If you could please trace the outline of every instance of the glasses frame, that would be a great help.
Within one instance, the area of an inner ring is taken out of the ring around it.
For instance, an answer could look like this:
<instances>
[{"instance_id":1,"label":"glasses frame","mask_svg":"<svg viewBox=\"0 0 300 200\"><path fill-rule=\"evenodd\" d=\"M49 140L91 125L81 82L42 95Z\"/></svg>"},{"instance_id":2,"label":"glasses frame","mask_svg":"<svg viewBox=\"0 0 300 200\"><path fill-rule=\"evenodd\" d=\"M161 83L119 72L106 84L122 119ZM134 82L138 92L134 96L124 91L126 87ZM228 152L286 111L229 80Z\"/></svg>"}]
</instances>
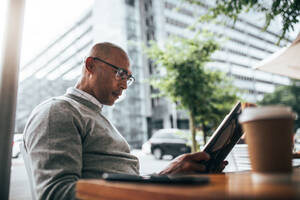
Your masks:
<instances>
[{"instance_id":1,"label":"glasses frame","mask_svg":"<svg viewBox=\"0 0 300 200\"><path fill-rule=\"evenodd\" d=\"M90 57L93 58L95 60L99 61L115 69L116 71L117 69L116 74L116 76L119 76L123 81L124 79L121 75L120 77L120 73L126 72L125 73L127 76L127 86L130 86L134 81L135 83L135 77L134 79L133 75L128 75L128 71L122 68L116 66L110 63L106 62L106 61L101 59L97 57Z\"/></svg>"}]
</instances>

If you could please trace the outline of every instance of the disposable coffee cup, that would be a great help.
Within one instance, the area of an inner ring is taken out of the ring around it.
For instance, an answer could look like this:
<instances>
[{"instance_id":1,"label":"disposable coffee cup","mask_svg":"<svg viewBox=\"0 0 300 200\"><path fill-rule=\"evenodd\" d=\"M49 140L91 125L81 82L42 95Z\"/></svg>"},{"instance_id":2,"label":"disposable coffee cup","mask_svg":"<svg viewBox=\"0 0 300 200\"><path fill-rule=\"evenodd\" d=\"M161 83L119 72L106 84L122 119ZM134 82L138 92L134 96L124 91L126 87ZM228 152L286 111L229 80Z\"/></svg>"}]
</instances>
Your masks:
<instances>
[{"instance_id":1,"label":"disposable coffee cup","mask_svg":"<svg viewBox=\"0 0 300 200\"><path fill-rule=\"evenodd\" d=\"M248 150L250 158L252 170L255 174L257 179L257 174L261 174L265 177L266 174L277 175L277 177L282 177L282 175L289 174L292 172L292 138L295 115L289 107L279 106L266 106L262 107L253 107L245 108L239 118L239 122L241 123L246 136L246 142L248 145Z\"/></svg>"}]
</instances>

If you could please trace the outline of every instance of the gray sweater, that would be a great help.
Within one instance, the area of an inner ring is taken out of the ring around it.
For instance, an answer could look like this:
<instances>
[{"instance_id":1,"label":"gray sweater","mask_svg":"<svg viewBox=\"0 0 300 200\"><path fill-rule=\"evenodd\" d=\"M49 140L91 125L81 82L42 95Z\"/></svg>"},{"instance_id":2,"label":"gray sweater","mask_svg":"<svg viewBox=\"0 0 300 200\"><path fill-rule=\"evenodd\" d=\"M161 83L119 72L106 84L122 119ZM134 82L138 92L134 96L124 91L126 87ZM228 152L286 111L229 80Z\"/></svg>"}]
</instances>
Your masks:
<instances>
[{"instance_id":1,"label":"gray sweater","mask_svg":"<svg viewBox=\"0 0 300 200\"><path fill-rule=\"evenodd\" d=\"M83 178L99 178L103 172L109 172L135 174L139 174L139 163L137 158L130 154L129 146L125 140L111 123L102 115L98 106L82 98L69 94L63 96L50 99L37 106L33 111L26 125L24 133L25 146L30 162L34 176L38 199L75 199L75 185L77 180Z\"/></svg>"}]
</instances>

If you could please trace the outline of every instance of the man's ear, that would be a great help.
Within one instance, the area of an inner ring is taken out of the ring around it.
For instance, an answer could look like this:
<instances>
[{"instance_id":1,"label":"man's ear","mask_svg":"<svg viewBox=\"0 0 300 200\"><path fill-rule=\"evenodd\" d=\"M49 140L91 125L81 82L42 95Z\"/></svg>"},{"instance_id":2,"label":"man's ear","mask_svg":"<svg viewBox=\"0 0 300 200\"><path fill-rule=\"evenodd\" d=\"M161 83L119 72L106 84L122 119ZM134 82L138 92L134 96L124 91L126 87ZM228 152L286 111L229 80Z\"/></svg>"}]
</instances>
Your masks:
<instances>
[{"instance_id":1,"label":"man's ear","mask_svg":"<svg viewBox=\"0 0 300 200\"><path fill-rule=\"evenodd\" d=\"M94 59L91 57L87 57L85 61L85 68L89 73L93 73L95 69L94 63Z\"/></svg>"}]
</instances>

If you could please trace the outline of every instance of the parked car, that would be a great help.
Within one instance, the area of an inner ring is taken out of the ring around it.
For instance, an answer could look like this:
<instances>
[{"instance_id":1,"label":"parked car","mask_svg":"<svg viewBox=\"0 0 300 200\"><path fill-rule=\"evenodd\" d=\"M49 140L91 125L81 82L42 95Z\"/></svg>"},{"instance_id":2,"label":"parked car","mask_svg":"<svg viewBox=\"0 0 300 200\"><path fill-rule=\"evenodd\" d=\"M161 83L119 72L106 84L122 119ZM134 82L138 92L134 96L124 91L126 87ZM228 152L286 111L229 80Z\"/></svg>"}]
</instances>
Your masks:
<instances>
[{"instance_id":1,"label":"parked car","mask_svg":"<svg viewBox=\"0 0 300 200\"><path fill-rule=\"evenodd\" d=\"M179 132L183 133L182 132L182 131L178 129L161 129L157 131L152 135L152 136L142 147L143 152L151 154L153 154L156 159L162 159L164 155L170 155L174 157L175 157L184 153L188 153L191 152L191 148L187 144L188 140L180 136Z\"/></svg>"},{"instance_id":2,"label":"parked car","mask_svg":"<svg viewBox=\"0 0 300 200\"><path fill-rule=\"evenodd\" d=\"M22 141L23 143L23 134L14 134L13 146L12 151L12 158L18 158L21 152L20 153L20 148L19 146Z\"/></svg>"}]
</instances>

